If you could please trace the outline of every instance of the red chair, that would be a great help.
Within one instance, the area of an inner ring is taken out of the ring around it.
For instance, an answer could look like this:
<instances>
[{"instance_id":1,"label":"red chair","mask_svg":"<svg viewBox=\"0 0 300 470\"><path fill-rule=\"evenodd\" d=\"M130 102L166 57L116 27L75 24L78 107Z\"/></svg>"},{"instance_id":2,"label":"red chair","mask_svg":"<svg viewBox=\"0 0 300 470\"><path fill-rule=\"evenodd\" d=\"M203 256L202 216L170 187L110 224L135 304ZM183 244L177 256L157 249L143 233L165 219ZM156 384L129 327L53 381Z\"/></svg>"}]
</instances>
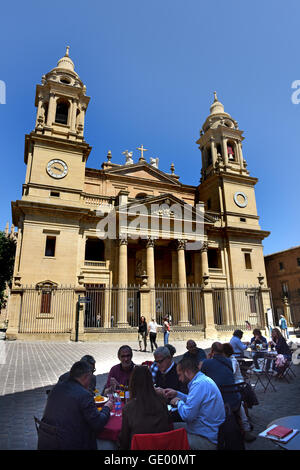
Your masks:
<instances>
[{"instance_id":1,"label":"red chair","mask_svg":"<svg viewBox=\"0 0 300 470\"><path fill-rule=\"evenodd\" d=\"M153 361L145 361L140 365L145 366L146 366L150 368L153 363Z\"/></svg>"},{"instance_id":2,"label":"red chair","mask_svg":"<svg viewBox=\"0 0 300 470\"><path fill-rule=\"evenodd\" d=\"M178 429L162 433L141 434L137 434L133 435L131 443L131 450L190 450L186 430L183 428Z\"/></svg>"}]
</instances>

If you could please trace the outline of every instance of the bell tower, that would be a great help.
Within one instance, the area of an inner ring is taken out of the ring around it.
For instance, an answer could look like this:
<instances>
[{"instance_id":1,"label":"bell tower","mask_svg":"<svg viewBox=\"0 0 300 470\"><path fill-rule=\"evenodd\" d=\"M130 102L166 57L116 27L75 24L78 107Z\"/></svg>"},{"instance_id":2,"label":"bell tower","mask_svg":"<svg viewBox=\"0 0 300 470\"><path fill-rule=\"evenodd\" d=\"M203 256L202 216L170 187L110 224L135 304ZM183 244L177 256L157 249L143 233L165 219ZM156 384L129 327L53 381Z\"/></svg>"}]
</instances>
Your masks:
<instances>
[{"instance_id":1,"label":"bell tower","mask_svg":"<svg viewBox=\"0 0 300 470\"><path fill-rule=\"evenodd\" d=\"M197 201L204 202L206 212L215 218L215 230L208 229L207 235L210 240L218 244L223 254L222 268L227 280L227 286L233 286L241 283L257 285L260 276L264 277L265 273L262 240L270 234L260 228L256 205L255 188L258 179L250 176L242 149L243 131L239 130L238 123L224 109L223 104L219 101L215 92L209 115L205 121L200 132L200 137L197 142L202 155L202 167L200 184L197 189Z\"/></svg>"},{"instance_id":2,"label":"bell tower","mask_svg":"<svg viewBox=\"0 0 300 470\"><path fill-rule=\"evenodd\" d=\"M59 60L57 66L48 73L42 77L42 85L37 85L36 89L35 106L37 106L37 113L35 129L35 133L76 141L83 141L84 121L86 112L90 98L85 95L86 91L86 87L82 82L74 69L74 64L69 55L69 45L64 56Z\"/></svg>"},{"instance_id":3,"label":"bell tower","mask_svg":"<svg viewBox=\"0 0 300 470\"><path fill-rule=\"evenodd\" d=\"M34 131L25 137L25 153L24 158L27 168L25 183L23 191L23 198L45 201L51 194L53 188L59 196L55 199L57 204L62 200L79 201L78 194L83 191L84 185L85 165L91 149L84 139L84 130L85 116L90 98L86 94L86 88L76 72L74 64L69 55L69 45L65 54L58 62L56 67L42 77L42 83L36 86L35 105L37 109L36 119ZM49 202L53 201L50 197Z\"/></svg>"},{"instance_id":4,"label":"bell tower","mask_svg":"<svg viewBox=\"0 0 300 470\"><path fill-rule=\"evenodd\" d=\"M200 137L197 142L202 155L202 166L200 184L198 188L199 199L205 203L207 210L220 213L223 226L238 226L245 227L245 225L259 228L254 189L257 179L250 176L242 151L243 131L239 130L238 123L224 109L223 104L218 100L216 92L214 92L214 101L210 108L210 113L204 123L200 132Z\"/></svg>"},{"instance_id":5,"label":"bell tower","mask_svg":"<svg viewBox=\"0 0 300 470\"><path fill-rule=\"evenodd\" d=\"M224 111L224 105L218 100L216 92L214 92L214 101L210 108L210 114L207 118L200 132L200 138L197 142L202 154L202 181L205 181L210 175L224 173L229 173L237 175L249 175L246 162L243 157L242 147L243 133L238 127L238 123L230 115Z\"/></svg>"}]
</instances>

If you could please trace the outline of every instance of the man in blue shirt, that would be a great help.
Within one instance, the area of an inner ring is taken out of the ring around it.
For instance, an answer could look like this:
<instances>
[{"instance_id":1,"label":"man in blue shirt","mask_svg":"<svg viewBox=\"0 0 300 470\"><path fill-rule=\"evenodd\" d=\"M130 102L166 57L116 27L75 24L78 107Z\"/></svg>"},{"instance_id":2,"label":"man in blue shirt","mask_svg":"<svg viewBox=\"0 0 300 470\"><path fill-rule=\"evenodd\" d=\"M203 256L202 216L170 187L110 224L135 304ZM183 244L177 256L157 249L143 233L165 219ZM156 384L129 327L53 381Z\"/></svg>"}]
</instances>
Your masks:
<instances>
[{"instance_id":1,"label":"man in blue shirt","mask_svg":"<svg viewBox=\"0 0 300 470\"><path fill-rule=\"evenodd\" d=\"M179 379L182 383L188 384L188 393L187 395L172 389L165 389L166 398L172 399L171 404L178 407L178 412L185 425L187 432L189 444L192 450L217 450L219 426L225 421L225 412L224 403L220 392L213 380L203 374L198 368L194 360L188 358L184 358L177 364L177 372ZM181 422L179 427L183 427Z\"/></svg>"},{"instance_id":2,"label":"man in blue shirt","mask_svg":"<svg viewBox=\"0 0 300 470\"><path fill-rule=\"evenodd\" d=\"M230 344L232 345L234 352L234 356L243 357L244 357L244 352L248 347L250 343L248 342L242 342L241 339L243 335L243 331L237 329L237 330L234 331L232 338L231 337Z\"/></svg>"}]
</instances>

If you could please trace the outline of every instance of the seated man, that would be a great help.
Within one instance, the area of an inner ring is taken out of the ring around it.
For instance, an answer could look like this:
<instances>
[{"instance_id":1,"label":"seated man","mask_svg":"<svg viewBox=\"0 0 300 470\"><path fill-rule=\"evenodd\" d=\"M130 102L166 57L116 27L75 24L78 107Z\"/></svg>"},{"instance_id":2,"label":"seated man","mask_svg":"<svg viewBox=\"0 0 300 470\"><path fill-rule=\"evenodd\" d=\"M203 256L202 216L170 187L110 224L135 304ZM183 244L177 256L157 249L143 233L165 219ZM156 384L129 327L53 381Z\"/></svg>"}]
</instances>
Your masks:
<instances>
[{"instance_id":1,"label":"seated man","mask_svg":"<svg viewBox=\"0 0 300 470\"><path fill-rule=\"evenodd\" d=\"M176 369L176 365L171 354L169 349L165 346L156 349L154 353L155 363L157 364L158 368L155 379L156 391L160 393L162 389L170 388L181 391L186 394L187 390L186 385L180 381Z\"/></svg>"},{"instance_id":2,"label":"seated man","mask_svg":"<svg viewBox=\"0 0 300 470\"><path fill-rule=\"evenodd\" d=\"M184 394L179 391L168 389L164 390L167 398L172 399L171 404L178 407L178 412L181 418L185 422L190 448L193 450L217 450L219 426L225 421L225 412L224 403L220 392L213 380L203 374L198 368L194 360L188 358L184 358L177 364L177 372L181 382L187 384L188 390L188 394ZM178 427L183 427L181 422Z\"/></svg>"},{"instance_id":3,"label":"seated man","mask_svg":"<svg viewBox=\"0 0 300 470\"><path fill-rule=\"evenodd\" d=\"M264 358L264 353L259 352L257 349L258 344L262 349L267 349L268 345L268 342L266 338L262 336L262 332L258 329L254 329L253 331L253 335L254 335L251 339L250 343L250 347L252 351L251 355L252 355L253 360L255 368L255 371L259 371L261 370L259 366L258 359L260 358Z\"/></svg>"},{"instance_id":4,"label":"seated man","mask_svg":"<svg viewBox=\"0 0 300 470\"><path fill-rule=\"evenodd\" d=\"M92 373L91 380L88 388L90 392L94 394L96 387L96 376L93 374L96 370L95 366L96 362L94 358L93 357L89 355L85 355L79 360L82 361L86 361L90 366ZM70 371L65 373L60 376L58 381L60 382L68 380L70 375Z\"/></svg>"},{"instance_id":5,"label":"seated man","mask_svg":"<svg viewBox=\"0 0 300 470\"><path fill-rule=\"evenodd\" d=\"M248 342L242 342L241 339L243 335L243 331L236 329L238 330L235 330L232 337L230 341L231 346L232 345L234 352L234 356L239 357L244 357L244 352L248 347L250 343Z\"/></svg>"},{"instance_id":6,"label":"seated man","mask_svg":"<svg viewBox=\"0 0 300 470\"><path fill-rule=\"evenodd\" d=\"M213 380L219 388L223 397L224 403L228 403L233 411L238 411L241 403L241 395L237 390L237 386L235 385L235 381L232 364L231 360L224 355L223 346L219 341L212 344L210 355L209 353L210 359L207 359L202 362L201 371Z\"/></svg>"},{"instance_id":7,"label":"seated man","mask_svg":"<svg viewBox=\"0 0 300 470\"><path fill-rule=\"evenodd\" d=\"M206 354L204 350L200 348L198 348L194 340L188 340L186 345L186 349L188 350L183 356L183 358L190 358L196 361L197 366L199 367L199 365L205 358L206 360Z\"/></svg>"},{"instance_id":8,"label":"seated man","mask_svg":"<svg viewBox=\"0 0 300 470\"><path fill-rule=\"evenodd\" d=\"M101 412L98 411L93 397L88 389L92 375L91 369L89 365L86 361L78 361L72 366L68 380L58 382L54 387L49 395L43 417L38 432L38 450L97 450L96 436L103 428L107 422L110 416L110 411L113 405L110 401L106 403ZM47 424L56 428L56 435L54 440L53 434L49 434L49 430Z\"/></svg>"},{"instance_id":9,"label":"seated man","mask_svg":"<svg viewBox=\"0 0 300 470\"><path fill-rule=\"evenodd\" d=\"M152 379L154 384L156 383L156 375L158 370L158 364L154 361L150 368L150 370L152 375ZM172 359L173 357L176 352L176 348L172 345L168 343L164 346L169 349Z\"/></svg>"},{"instance_id":10,"label":"seated man","mask_svg":"<svg viewBox=\"0 0 300 470\"><path fill-rule=\"evenodd\" d=\"M120 363L112 367L110 371L108 376L107 381L104 387L103 394L106 395L114 390L120 385L128 386L131 375L135 365L132 360L133 353L131 347L126 345L124 345L119 348L118 352L118 356Z\"/></svg>"}]
</instances>

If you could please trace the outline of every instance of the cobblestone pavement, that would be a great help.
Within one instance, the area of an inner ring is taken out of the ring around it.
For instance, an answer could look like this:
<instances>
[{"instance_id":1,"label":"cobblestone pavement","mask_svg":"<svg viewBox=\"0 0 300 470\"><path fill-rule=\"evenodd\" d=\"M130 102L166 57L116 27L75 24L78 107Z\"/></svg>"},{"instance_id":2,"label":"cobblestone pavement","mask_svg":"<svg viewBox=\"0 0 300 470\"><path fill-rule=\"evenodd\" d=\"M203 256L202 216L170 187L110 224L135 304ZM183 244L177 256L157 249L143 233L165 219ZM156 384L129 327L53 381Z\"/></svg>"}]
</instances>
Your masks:
<instances>
[{"instance_id":1,"label":"cobblestone pavement","mask_svg":"<svg viewBox=\"0 0 300 470\"><path fill-rule=\"evenodd\" d=\"M33 416L42 417L47 398L46 391L54 385L61 374L70 369L72 364L86 354L94 356L96 360L97 387L101 390L106 380L107 374L112 365L118 362L117 353L120 343L80 342L38 342L0 341L3 360L3 349L7 360L0 362L0 450L14 450L37 449L37 435L34 423ZM274 419L284 416L300 414L300 366L294 366L294 370L297 376L290 384L275 380L276 392L269 390L264 394L261 388L257 388L257 394L260 404L250 409L250 416L256 435L266 428L267 424ZM245 445L250 450L277 450L277 446L269 440L258 437L255 441ZM137 352L137 343L128 342L134 350L133 361L138 364L146 360L152 360L153 356L150 352ZM175 356L177 360L185 351L185 341L174 341L173 344L177 351ZM198 341L197 345L205 349L210 347L212 341Z\"/></svg>"}]
</instances>

